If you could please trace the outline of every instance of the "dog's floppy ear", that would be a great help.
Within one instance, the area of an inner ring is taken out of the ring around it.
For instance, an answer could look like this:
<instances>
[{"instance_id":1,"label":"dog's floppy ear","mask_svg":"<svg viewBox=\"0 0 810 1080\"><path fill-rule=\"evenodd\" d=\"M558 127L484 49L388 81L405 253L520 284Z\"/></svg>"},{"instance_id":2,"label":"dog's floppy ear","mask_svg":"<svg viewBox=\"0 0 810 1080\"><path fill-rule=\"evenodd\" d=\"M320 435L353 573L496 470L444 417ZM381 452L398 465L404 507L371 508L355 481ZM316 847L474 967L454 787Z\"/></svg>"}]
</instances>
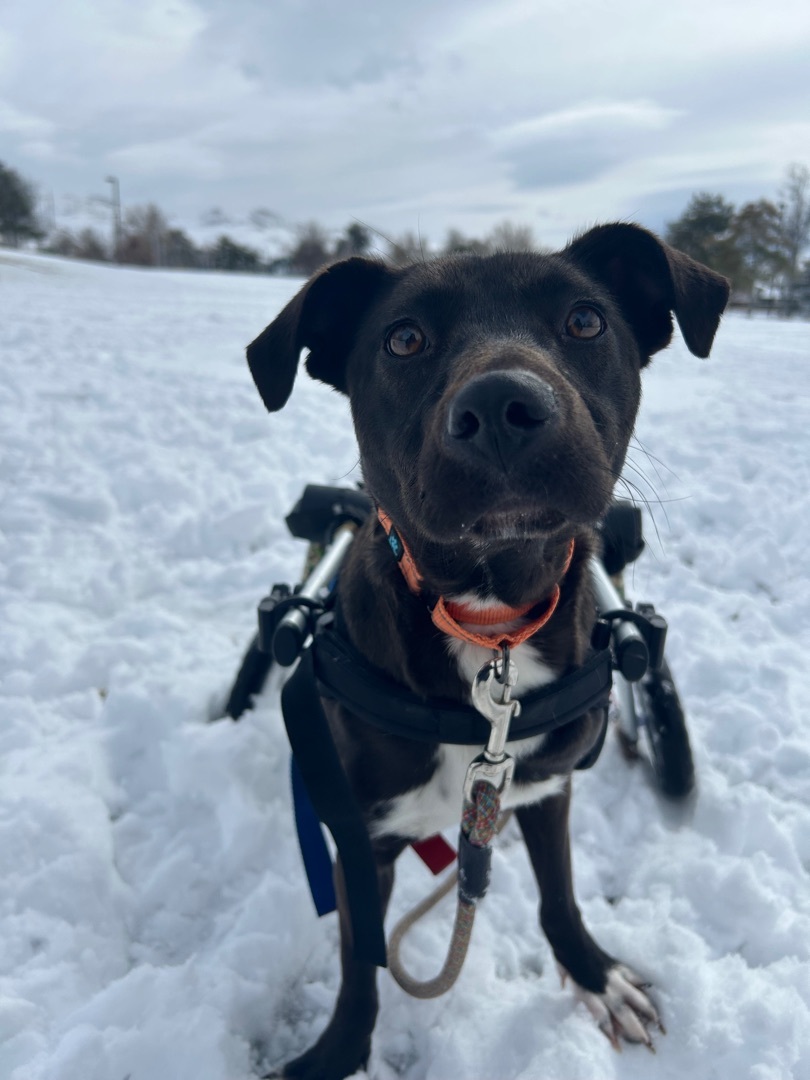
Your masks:
<instances>
[{"instance_id":1,"label":"dog's floppy ear","mask_svg":"<svg viewBox=\"0 0 810 1080\"><path fill-rule=\"evenodd\" d=\"M618 223L595 227L572 242L562 253L608 287L619 303L641 346L645 364L651 355L669 344L673 330L671 312L675 314L686 344L692 353L701 357L708 356L719 321L728 299L730 286L727 279L664 243L651 233L639 226Z\"/></svg>"},{"instance_id":2,"label":"dog's floppy ear","mask_svg":"<svg viewBox=\"0 0 810 1080\"><path fill-rule=\"evenodd\" d=\"M387 281L395 277L397 273L378 260L356 257L331 265L314 276L287 305L276 318L247 348L248 364L255 383L268 411L277 411L285 405L291 393L302 348L308 348L307 371L316 378L345 393L345 363L360 317Z\"/></svg>"}]
</instances>

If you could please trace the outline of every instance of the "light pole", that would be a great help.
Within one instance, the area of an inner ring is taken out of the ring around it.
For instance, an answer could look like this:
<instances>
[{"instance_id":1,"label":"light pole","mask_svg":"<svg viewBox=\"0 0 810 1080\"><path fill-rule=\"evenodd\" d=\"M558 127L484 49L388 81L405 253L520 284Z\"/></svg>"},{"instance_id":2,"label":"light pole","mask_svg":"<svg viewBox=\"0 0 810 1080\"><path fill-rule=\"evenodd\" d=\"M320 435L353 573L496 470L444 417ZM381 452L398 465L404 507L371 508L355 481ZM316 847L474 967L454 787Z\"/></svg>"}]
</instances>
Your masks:
<instances>
[{"instance_id":1,"label":"light pole","mask_svg":"<svg viewBox=\"0 0 810 1080\"><path fill-rule=\"evenodd\" d=\"M108 176L104 179L111 185L111 198L110 202L113 215L113 259L116 263L120 261L121 227L121 214L120 187L118 178L114 176Z\"/></svg>"}]
</instances>

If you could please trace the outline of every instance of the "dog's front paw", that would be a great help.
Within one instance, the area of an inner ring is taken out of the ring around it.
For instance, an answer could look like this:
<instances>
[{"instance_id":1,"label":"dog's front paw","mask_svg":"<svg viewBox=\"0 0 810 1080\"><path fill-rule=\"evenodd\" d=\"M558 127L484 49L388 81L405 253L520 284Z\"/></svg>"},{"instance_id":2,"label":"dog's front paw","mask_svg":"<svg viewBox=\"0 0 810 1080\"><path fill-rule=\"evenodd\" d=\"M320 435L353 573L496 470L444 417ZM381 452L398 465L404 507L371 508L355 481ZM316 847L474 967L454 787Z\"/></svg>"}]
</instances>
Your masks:
<instances>
[{"instance_id":1,"label":"dog's front paw","mask_svg":"<svg viewBox=\"0 0 810 1080\"><path fill-rule=\"evenodd\" d=\"M341 1042L322 1037L316 1045L299 1057L265 1074L262 1080L342 1080L353 1075L367 1064L370 1051L370 1040L365 1040L355 1045L350 1039L345 1039Z\"/></svg>"},{"instance_id":2,"label":"dog's front paw","mask_svg":"<svg viewBox=\"0 0 810 1080\"><path fill-rule=\"evenodd\" d=\"M616 1050L620 1050L620 1037L631 1043L642 1043L655 1052L649 1029L654 1025L663 1034L665 1030L655 1006L646 991L650 985L625 965L615 964L608 970L605 989L601 993L587 990L572 979L575 994L587 1007L596 1020L599 1026ZM564 984L568 974L560 965L560 972Z\"/></svg>"}]
</instances>

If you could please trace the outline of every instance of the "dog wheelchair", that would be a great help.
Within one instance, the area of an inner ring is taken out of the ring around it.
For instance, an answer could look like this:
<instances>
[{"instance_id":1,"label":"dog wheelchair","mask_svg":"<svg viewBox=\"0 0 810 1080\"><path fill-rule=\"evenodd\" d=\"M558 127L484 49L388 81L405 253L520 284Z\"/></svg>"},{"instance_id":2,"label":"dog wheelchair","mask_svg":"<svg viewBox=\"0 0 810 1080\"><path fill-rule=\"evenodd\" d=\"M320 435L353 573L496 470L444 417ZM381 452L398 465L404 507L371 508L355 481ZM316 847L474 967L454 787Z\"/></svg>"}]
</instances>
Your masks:
<instances>
[{"instance_id":1,"label":"dog wheelchair","mask_svg":"<svg viewBox=\"0 0 810 1080\"><path fill-rule=\"evenodd\" d=\"M622 576L625 567L637 559L644 547L640 509L626 501L615 501L601 524L602 555L590 559L595 605L594 642L611 648L613 676L609 713L627 759L648 761L655 783L663 794L675 800L689 795L696 781L685 715L671 671L664 655L667 623L651 604L630 605L624 595ZM224 715L237 721L262 689L274 664L287 668L294 664L315 628L316 622L331 607L339 568L357 529L373 511L373 501L360 489L308 485L284 521L292 535L309 543L301 584L276 584L258 607L259 629L248 647L228 695Z\"/></svg>"}]
</instances>

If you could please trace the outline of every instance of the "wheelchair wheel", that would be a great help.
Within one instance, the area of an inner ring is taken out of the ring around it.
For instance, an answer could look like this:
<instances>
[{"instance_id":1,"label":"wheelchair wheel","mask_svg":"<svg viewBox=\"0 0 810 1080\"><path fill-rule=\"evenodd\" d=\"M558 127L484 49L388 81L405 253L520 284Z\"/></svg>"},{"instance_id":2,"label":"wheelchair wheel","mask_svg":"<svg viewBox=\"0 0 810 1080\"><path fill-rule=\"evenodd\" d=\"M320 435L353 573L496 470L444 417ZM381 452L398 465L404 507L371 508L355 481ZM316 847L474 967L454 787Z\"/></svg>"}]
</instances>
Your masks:
<instances>
[{"instance_id":1,"label":"wheelchair wheel","mask_svg":"<svg viewBox=\"0 0 810 1080\"><path fill-rule=\"evenodd\" d=\"M695 783L694 763L683 708L670 669L664 659L659 671L648 673L634 688L639 719L645 731L652 766L661 790L669 797L682 798L691 792Z\"/></svg>"},{"instance_id":2,"label":"wheelchair wheel","mask_svg":"<svg viewBox=\"0 0 810 1080\"><path fill-rule=\"evenodd\" d=\"M248 647L230 692L224 715L235 721L252 705L254 697L260 694L272 666L272 658L259 648L259 639L257 634Z\"/></svg>"}]
</instances>

